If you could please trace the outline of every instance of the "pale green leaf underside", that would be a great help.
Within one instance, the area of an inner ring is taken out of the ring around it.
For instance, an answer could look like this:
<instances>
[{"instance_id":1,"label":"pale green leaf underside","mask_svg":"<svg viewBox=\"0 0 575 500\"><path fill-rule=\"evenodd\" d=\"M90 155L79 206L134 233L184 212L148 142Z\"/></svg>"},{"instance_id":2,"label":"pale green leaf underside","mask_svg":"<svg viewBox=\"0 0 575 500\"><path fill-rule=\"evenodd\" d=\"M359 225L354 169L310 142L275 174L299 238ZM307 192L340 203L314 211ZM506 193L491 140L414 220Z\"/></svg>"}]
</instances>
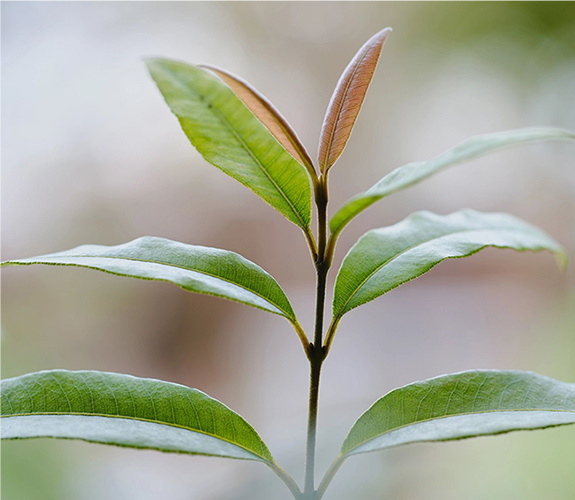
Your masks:
<instances>
[{"instance_id":1,"label":"pale green leaf underside","mask_svg":"<svg viewBox=\"0 0 575 500\"><path fill-rule=\"evenodd\" d=\"M439 156L430 160L411 163L398 168L388 174L368 190L353 197L337 210L330 221L330 229L332 233L339 233L347 223L365 209L386 196L411 186L446 168L500 149L509 146L522 143L558 140L575 140L575 133L560 129L558 128L528 128L476 136L472 137Z\"/></svg>"},{"instance_id":2,"label":"pale green leaf underside","mask_svg":"<svg viewBox=\"0 0 575 500\"><path fill-rule=\"evenodd\" d=\"M518 430L534 429L575 423L575 384L562 382L530 372L485 370L478 370L447 375L411 384L394 390L380 399L357 420L343 444L340 454L344 457L416 442L452 440L484 435L497 434Z\"/></svg>"},{"instance_id":3,"label":"pale green leaf underside","mask_svg":"<svg viewBox=\"0 0 575 500\"><path fill-rule=\"evenodd\" d=\"M305 230L309 228L311 217L311 189L308 175L304 167L289 154L225 83L209 71L179 62L163 59L152 59L146 62L151 75L171 110L177 117L189 140L206 160L246 186L292 222Z\"/></svg>"},{"instance_id":4,"label":"pale green leaf underside","mask_svg":"<svg viewBox=\"0 0 575 500\"><path fill-rule=\"evenodd\" d=\"M138 378L128 375L90 371L75 371L55 370L39 372L4 380L0 384L2 409L1 430L3 439L17 439L46 437L76 439L99 443L137 448L146 448L164 451L244 459L273 463L273 459L268 449L256 432L243 418L221 403L200 391L177 384L151 379Z\"/></svg>"},{"instance_id":5,"label":"pale green leaf underside","mask_svg":"<svg viewBox=\"0 0 575 500\"><path fill-rule=\"evenodd\" d=\"M85 267L118 275L173 283L188 291L212 295L236 301L283 316L293 323L296 319L292 307L278 283L263 269L236 253L224 250L200 246L188 245L157 237L142 237L125 244L114 246L86 245L62 252L37 257L3 262L2 266L42 264Z\"/></svg>"},{"instance_id":6,"label":"pale green leaf underside","mask_svg":"<svg viewBox=\"0 0 575 500\"><path fill-rule=\"evenodd\" d=\"M415 213L395 225L369 231L352 247L343 262L336 280L333 304L334 322L350 310L372 300L404 283L420 276L444 260L469 256L486 247L508 248L520 251L534 251L549 250L565 261L566 257L561 246L543 231L511 215L499 213L482 213L471 210L464 210L443 216L424 211Z\"/></svg>"}]
</instances>

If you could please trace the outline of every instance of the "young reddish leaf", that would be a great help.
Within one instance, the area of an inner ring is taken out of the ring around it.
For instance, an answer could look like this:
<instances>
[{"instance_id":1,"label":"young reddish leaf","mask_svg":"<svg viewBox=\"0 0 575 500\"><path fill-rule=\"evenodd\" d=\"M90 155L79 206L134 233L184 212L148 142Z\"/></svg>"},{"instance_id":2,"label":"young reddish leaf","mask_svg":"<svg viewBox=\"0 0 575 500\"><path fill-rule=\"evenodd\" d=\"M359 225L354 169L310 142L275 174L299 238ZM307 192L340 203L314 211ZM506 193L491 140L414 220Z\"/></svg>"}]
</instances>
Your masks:
<instances>
[{"instance_id":1,"label":"young reddish leaf","mask_svg":"<svg viewBox=\"0 0 575 500\"><path fill-rule=\"evenodd\" d=\"M339 80L329 104L321 131L319 153L319 164L322 172L328 171L335 163L342 153L351 134L353 127L361 109L366 94L377 65L378 60L384 43L392 28L386 28L377 33L364 44L346 68Z\"/></svg>"},{"instance_id":2,"label":"young reddish leaf","mask_svg":"<svg viewBox=\"0 0 575 500\"><path fill-rule=\"evenodd\" d=\"M225 70L209 65L198 65L217 74L232 90L236 95L246 106L271 133L286 150L307 169L314 181L318 178L311 158L305 147L290 124L271 102L262 94L247 82L239 77Z\"/></svg>"}]
</instances>

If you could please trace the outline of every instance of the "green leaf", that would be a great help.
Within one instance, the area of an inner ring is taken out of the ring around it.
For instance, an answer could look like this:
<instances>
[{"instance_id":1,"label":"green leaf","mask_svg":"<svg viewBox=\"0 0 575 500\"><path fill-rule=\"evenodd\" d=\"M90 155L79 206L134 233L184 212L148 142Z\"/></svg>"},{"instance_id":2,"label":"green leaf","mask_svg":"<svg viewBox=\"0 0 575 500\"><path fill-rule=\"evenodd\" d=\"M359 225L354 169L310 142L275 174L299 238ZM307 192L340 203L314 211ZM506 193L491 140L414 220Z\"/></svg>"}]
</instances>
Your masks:
<instances>
[{"instance_id":1,"label":"green leaf","mask_svg":"<svg viewBox=\"0 0 575 500\"><path fill-rule=\"evenodd\" d=\"M486 247L508 248L520 251L533 251L550 250L566 263L566 256L561 246L541 230L511 215L498 213L485 214L471 210L463 210L449 215L443 216L424 211L415 213L395 225L370 231L360 238L345 257L336 280L333 304L334 324L345 313L425 273L444 260L469 256Z\"/></svg>"},{"instance_id":2,"label":"green leaf","mask_svg":"<svg viewBox=\"0 0 575 500\"><path fill-rule=\"evenodd\" d=\"M344 442L340 454L326 475L320 487L320 498L344 460L353 455L371 452L406 444L421 442L454 440L479 436L499 434L519 430L531 430L575 423L575 384L563 382L533 373L517 371L475 370L441 376L407 385L392 391L375 402L355 423Z\"/></svg>"},{"instance_id":3,"label":"green leaf","mask_svg":"<svg viewBox=\"0 0 575 500\"><path fill-rule=\"evenodd\" d=\"M273 463L273 459L268 449L256 432L243 418L218 401L195 389L172 383L120 374L91 371L76 371L55 370L39 372L4 380L0 384L2 408L2 439L17 439L46 437L76 439L92 442L136 448L243 459Z\"/></svg>"},{"instance_id":4,"label":"green leaf","mask_svg":"<svg viewBox=\"0 0 575 500\"><path fill-rule=\"evenodd\" d=\"M246 106L270 132L283 147L287 151L307 169L310 176L317 183L317 174L312 160L305 147L290 124L274 105L261 93L246 81L235 75L222 69L209 65L200 65L199 67L207 69L218 75L234 92L236 95Z\"/></svg>"},{"instance_id":5,"label":"green leaf","mask_svg":"<svg viewBox=\"0 0 575 500\"><path fill-rule=\"evenodd\" d=\"M377 201L391 194L409 187L448 167L515 144L556 140L575 140L575 134L569 131L555 128L527 128L522 129L475 136L468 139L454 148L431 160L411 163L396 169L384 177L367 191L359 194L347 201L343 206L339 208L330 220L330 229L332 233L337 234L357 215Z\"/></svg>"},{"instance_id":6,"label":"green leaf","mask_svg":"<svg viewBox=\"0 0 575 500\"><path fill-rule=\"evenodd\" d=\"M152 59L146 62L151 75L171 110L178 118L182 128L193 145L207 161L243 184L287 218L305 231L309 231L311 216L311 189L306 169L285 150L268 130L252 113L225 83L209 71L179 62L162 59Z\"/></svg>"},{"instance_id":7,"label":"green leaf","mask_svg":"<svg viewBox=\"0 0 575 500\"><path fill-rule=\"evenodd\" d=\"M575 423L575 384L563 382L530 372L487 370L476 370L441 376L395 389L377 401L354 424L342 447L341 453L347 456L415 442L453 440L483 435L498 434L516 430L533 429Z\"/></svg>"},{"instance_id":8,"label":"green leaf","mask_svg":"<svg viewBox=\"0 0 575 500\"><path fill-rule=\"evenodd\" d=\"M0 381L1 411L1 439L53 438L72 439L125 447L257 461L264 463L274 471L298 499L300 494L297 484L274 460L268 448L256 432L242 417L220 402L198 390L174 383L122 374L91 371L50 370L38 372Z\"/></svg>"},{"instance_id":9,"label":"green leaf","mask_svg":"<svg viewBox=\"0 0 575 500\"><path fill-rule=\"evenodd\" d=\"M114 246L86 245L62 252L37 257L3 262L1 266L10 266L40 264L84 267L123 276L173 283L188 291L212 295L236 301L283 316L293 323L297 323L293 309L279 284L263 269L234 252L208 247L189 245L157 237L142 237L125 244Z\"/></svg>"}]
</instances>

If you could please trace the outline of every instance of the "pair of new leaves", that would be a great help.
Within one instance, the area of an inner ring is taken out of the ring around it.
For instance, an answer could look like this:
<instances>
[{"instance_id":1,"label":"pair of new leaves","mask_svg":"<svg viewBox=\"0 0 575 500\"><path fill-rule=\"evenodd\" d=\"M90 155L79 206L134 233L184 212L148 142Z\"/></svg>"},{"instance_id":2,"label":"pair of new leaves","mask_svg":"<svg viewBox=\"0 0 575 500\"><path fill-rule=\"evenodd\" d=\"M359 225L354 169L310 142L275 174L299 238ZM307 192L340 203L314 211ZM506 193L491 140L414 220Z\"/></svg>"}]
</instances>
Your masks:
<instances>
[{"instance_id":1,"label":"pair of new leaves","mask_svg":"<svg viewBox=\"0 0 575 500\"><path fill-rule=\"evenodd\" d=\"M101 372L70 372L57 370L32 374L2 381L2 438L61 437L125 446L263 461L280 476L297 499L300 494L298 486L277 464L259 436L239 415L201 392L172 383ZM263 96L237 77L216 68L205 69L167 60L149 61L150 72L189 139L206 160L241 182L303 230L313 251L315 243L311 231L311 191L308 174L315 188L319 179L308 153L285 119ZM575 423L575 386L533 374L509 371L472 371L435 378L394 390L376 402L354 425L317 493L321 497L339 466L351 455L418 441L442 440ZM355 244L344 260L336 280L328 342L343 314L428 271L444 259L470 255L487 246L536 251L546 249L565 259L561 246L541 230L506 214L482 214L467 209L444 217L422 211L391 227L370 231ZM307 340L288 300L278 283L259 266L232 252L146 237L117 247L83 246L69 251L28 259L9 261L3 265L49 264L85 267L124 276L171 282L186 290L228 298L286 317L294 326L304 344ZM575 138L575 134L559 129L543 128L511 131L474 137L433 160L412 163L394 170L366 192L355 196L336 212L329 224L334 239L351 219L377 200L410 186L447 167L503 147L524 142ZM325 175L343 151L362 104L388 30L381 31L364 45L342 75L328 109L320 140L320 171Z\"/></svg>"},{"instance_id":2,"label":"pair of new leaves","mask_svg":"<svg viewBox=\"0 0 575 500\"><path fill-rule=\"evenodd\" d=\"M318 185L318 174L307 150L285 118L267 99L245 81L223 70L209 66L197 67L163 59L148 60L148 68L170 108L178 118L188 138L205 159L246 186L304 231L309 241L313 238L310 232L312 196L308 173L314 186ZM368 40L349 64L339 81L328 108L320 138L319 163L321 172L326 174L342 153L360 110L384 43L391 29L386 28Z\"/></svg>"}]
</instances>

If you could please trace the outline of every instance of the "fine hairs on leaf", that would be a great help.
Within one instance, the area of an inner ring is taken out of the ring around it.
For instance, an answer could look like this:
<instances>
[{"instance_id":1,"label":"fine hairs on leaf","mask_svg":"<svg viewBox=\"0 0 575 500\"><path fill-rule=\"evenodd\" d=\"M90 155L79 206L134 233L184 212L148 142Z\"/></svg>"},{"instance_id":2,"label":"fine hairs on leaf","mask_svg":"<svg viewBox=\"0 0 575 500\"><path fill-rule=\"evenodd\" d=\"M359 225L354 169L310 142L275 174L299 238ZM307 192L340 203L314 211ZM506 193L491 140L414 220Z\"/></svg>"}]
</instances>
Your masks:
<instances>
[{"instance_id":1,"label":"fine hairs on leaf","mask_svg":"<svg viewBox=\"0 0 575 500\"><path fill-rule=\"evenodd\" d=\"M273 277L256 264L231 251L148 237L113 246L89 245L37 257L7 260L1 266L52 265L86 268L120 276L171 283L184 290L229 299L281 316L293 326L310 365L309 405L303 486L299 485L277 462L257 432L237 413L201 391L170 382L97 371L46 370L1 381L2 439L60 438L141 449L248 460L264 463L277 474L296 500L321 500L341 465L351 456L416 442L445 441L524 430L539 429L575 423L575 383L563 382L530 372L491 370L477 370L445 375L399 387L380 398L353 425L338 454L318 484L315 475L320 375L344 314L420 276L447 259L468 257L487 247L554 254L561 268L567 264L567 255L561 245L541 229L506 213L482 213L468 208L445 216L421 210L393 225L368 231L355 243L344 258L335 280L331 321L325 329L323 322L327 282L339 234L359 213L378 200L409 187L446 168L508 146L546 141L575 141L575 133L552 127L528 128L473 137L434 159L411 163L392 171L370 189L353 197L327 219L329 193L328 172L344 152L391 28L385 28L366 41L348 65L333 92L320 135L319 160L317 167L294 130L272 103L251 85L228 71L209 65L196 66L165 59L147 60L150 74L188 139L207 161L244 185L303 231L315 269L317 281L314 330L309 336L301 326L284 291ZM311 230L312 202L316 205L317 231Z\"/></svg>"}]
</instances>

